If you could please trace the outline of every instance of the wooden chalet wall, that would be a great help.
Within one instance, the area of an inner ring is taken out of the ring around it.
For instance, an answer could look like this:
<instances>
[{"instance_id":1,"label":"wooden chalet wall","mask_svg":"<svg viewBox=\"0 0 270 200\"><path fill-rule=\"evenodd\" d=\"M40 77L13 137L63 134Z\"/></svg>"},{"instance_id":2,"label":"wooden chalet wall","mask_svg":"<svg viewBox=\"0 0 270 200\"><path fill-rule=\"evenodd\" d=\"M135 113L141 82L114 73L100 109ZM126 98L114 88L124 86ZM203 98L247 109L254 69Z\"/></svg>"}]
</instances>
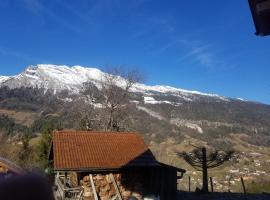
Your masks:
<instances>
[{"instance_id":1,"label":"wooden chalet wall","mask_svg":"<svg viewBox=\"0 0 270 200\"><path fill-rule=\"evenodd\" d=\"M176 169L168 167L162 167L158 170L159 172L160 187L160 191L159 195L161 200L165 200L168 199L172 200L176 199L177 185L177 173Z\"/></svg>"},{"instance_id":2,"label":"wooden chalet wall","mask_svg":"<svg viewBox=\"0 0 270 200\"><path fill-rule=\"evenodd\" d=\"M172 200L176 199L177 185L177 169L166 165L162 165L157 167L137 167L127 168L123 169L116 173L114 173L115 179L119 188L122 198L127 200L130 195L136 196L140 199L145 195L153 195L160 196L160 200ZM97 192L100 197L106 198L116 193L113 187L111 182L108 178L110 172L88 173L70 172L68 173L72 187L77 187L81 185L88 185L84 183L89 181L89 174L93 174L95 184L97 188Z\"/></svg>"},{"instance_id":3,"label":"wooden chalet wall","mask_svg":"<svg viewBox=\"0 0 270 200\"><path fill-rule=\"evenodd\" d=\"M151 195L160 196L160 200L174 200L177 192L177 172L184 172L184 170L160 163L156 160L153 154L145 143L143 137L139 134L135 133L91 132L82 132L63 131L59 132L54 132L50 156L53 161L53 167L56 172L65 172L69 175L70 185L74 188L82 186L89 196L91 195L91 188L96 197L98 195L104 199L112 198L116 191L118 196L123 196L125 200L132 196L139 197L136 199L142 199L142 197ZM66 171L66 169L72 169L73 171ZM86 197L86 192L84 192L84 196Z\"/></svg>"}]
</instances>

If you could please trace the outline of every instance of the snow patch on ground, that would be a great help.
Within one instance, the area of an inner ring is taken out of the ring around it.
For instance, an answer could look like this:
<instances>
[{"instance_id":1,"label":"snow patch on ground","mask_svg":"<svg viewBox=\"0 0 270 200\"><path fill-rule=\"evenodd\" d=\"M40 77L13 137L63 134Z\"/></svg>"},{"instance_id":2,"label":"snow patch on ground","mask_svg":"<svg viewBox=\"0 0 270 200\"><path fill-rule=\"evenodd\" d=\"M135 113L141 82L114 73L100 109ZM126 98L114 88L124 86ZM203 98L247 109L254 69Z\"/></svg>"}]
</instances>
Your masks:
<instances>
[{"instance_id":1,"label":"snow patch on ground","mask_svg":"<svg viewBox=\"0 0 270 200\"><path fill-rule=\"evenodd\" d=\"M62 99L63 101L69 103L73 101L73 99L71 98L67 98L69 97Z\"/></svg>"},{"instance_id":2,"label":"snow patch on ground","mask_svg":"<svg viewBox=\"0 0 270 200\"><path fill-rule=\"evenodd\" d=\"M100 103L92 103L92 102L89 104L93 105L94 108L104 108L104 106Z\"/></svg>"},{"instance_id":3,"label":"snow patch on ground","mask_svg":"<svg viewBox=\"0 0 270 200\"><path fill-rule=\"evenodd\" d=\"M157 104L164 103L162 101L158 101L156 100L152 97L144 97L144 103L147 104Z\"/></svg>"},{"instance_id":4,"label":"snow patch on ground","mask_svg":"<svg viewBox=\"0 0 270 200\"><path fill-rule=\"evenodd\" d=\"M245 102L248 101L242 98L237 98L237 100L243 101Z\"/></svg>"},{"instance_id":5,"label":"snow patch on ground","mask_svg":"<svg viewBox=\"0 0 270 200\"><path fill-rule=\"evenodd\" d=\"M137 109L141 110L145 112L151 116L160 120L164 120L164 117L163 117L158 113L151 110L145 107L139 106L137 106Z\"/></svg>"},{"instance_id":6,"label":"snow patch on ground","mask_svg":"<svg viewBox=\"0 0 270 200\"><path fill-rule=\"evenodd\" d=\"M129 102L133 103L137 104L136 105L140 103L140 102L136 100L133 100Z\"/></svg>"},{"instance_id":7,"label":"snow patch on ground","mask_svg":"<svg viewBox=\"0 0 270 200\"><path fill-rule=\"evenodd\" d=\"M135 84L132 89L135 92L151 92L168 93L174 94L174 95L187 98L186 100L191 101L192 101L192 99L187 97L187 96L192 95L199 95L213 97L224 100L225 98L228 102L228 99L224 97L220 96L216 94L204 93L197 91L191 91L178 88L176 88L169 86L155 85L157 86L150 86L138 83L139 84Z\"/></svg>"},{"instance_id":8,"label":"snow patch on ground","mask_svg":"<svg viewBox=\"0 0 270 200\"><path fill-rule=\"evenodd\" d=\"M182 105L181 103L177 103L168 101L160 101L156 100L152 97L146 96L144 96L144 103L147 104L164 104L162 103L167 104L169 104L177 106Z\"/></svg>"},{"instance_id":9,"label":"snow patch on ground","mask_svg":"<svg viewBox=\"0 0 270 200\"><path fill-rule=\"evenodd\" d=\"M0 84L5 81L9 79L11 77L5 76L0 76Z\"/></svg>"},{"instance_id":10,"label":"snow patch on ground","mask_svg":"<svg viewBox=\"0 0 270 200\"><path fill-rule=\"evenodd\" d=\"M172 124L174 124L178 126L183 126L197 131L198 133L203 134L203 129L197 124L192 121L192 122L187 120L175 118L173 119L171 119L170 122Z\"/></svg>"}]
</instances>

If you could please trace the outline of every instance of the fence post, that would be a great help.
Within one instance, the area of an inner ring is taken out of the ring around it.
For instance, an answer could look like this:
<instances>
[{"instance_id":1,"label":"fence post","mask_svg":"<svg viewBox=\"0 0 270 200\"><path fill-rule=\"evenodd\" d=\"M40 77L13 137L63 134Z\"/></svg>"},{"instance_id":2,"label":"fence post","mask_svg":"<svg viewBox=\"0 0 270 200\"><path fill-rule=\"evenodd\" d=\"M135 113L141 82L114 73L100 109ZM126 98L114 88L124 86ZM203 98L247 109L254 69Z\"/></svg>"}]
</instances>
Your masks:
<instances>
[{"instance_id":1,"label":"fence post","mask_svg":"<svg viewBox=\"0 0 270 200\"><path fill-rule=\"evenodd\" d=\"M232 192L231 191L230 188L231 190L231 182L232 176L230 176L228 180L228 193Z\"/></svg>"},{"instance_id":2,"label":"fence post","mask_svg":"<svg viewBox=\"0 0 270 200\"><path fill-rule=\"evenodd\" d=\"M244 193L245 194L246 194L246 190L243 178L241 176L241 181Z\"/></svg>"},{"instance_id":3,"label":"fence post","mask_svg":"<svg viewBox=\"0 0 270 200\"><path fill-rule=\"evenodd\" d=\"M189 175L189 192L191 192L191 177Z\"/></svg>"},{"instance_id":4,"label":"fence post","mask_svg":"<svg viewBox=\"0 0 270 200\"><path fill-rule=\"evenodd\" d=\"M211 192L214 192L213 185L213 181L211 176L210 178L211 190Z\"/></svg>"}]
</instances>

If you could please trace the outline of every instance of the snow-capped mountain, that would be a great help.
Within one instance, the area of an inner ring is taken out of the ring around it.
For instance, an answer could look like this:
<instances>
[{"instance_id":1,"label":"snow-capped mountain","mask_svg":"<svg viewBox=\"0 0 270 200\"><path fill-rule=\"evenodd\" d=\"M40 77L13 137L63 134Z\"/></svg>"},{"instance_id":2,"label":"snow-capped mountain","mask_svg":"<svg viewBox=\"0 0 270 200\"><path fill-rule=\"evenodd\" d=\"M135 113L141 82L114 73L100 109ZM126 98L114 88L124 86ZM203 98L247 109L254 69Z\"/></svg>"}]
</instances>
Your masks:
<instances>
[{"instance_id":1,"label":"snow-capped mountain","mask_svg":"<svg viewBox=\"0 0 270 200\"><path fill-rule=\"evenodd\" d=\"M73 93L79 93L82 89L83 83L88 82L92 82L98 87L100 86L100 82L105 73L100 70L96 68L92 68L79 66L73 66L71 67L62 65L39 64L35 66L30 66L26 68L27 69L20 74L8 77L6 76L0 76L0 86L7 86L12 89L14 88L27 87L35 87L42 88L46 90L50 89L56 92L59 92L63 90L67 90ZM211 97L215 99L227 101L230 99L215 94L211 94L203 93L197 91L193 91L185 90L168 86L157 85L155 86L149 86L144 84L136 83L131 90L134 92L142 93L146 95L146 103L147 101L147 97L157 93L162 94L167 94L182 98L184 100L191 101L195 98L202 97ZM119 78L117 85L121 87L123 84L123 79ZM155 100L150 102L155 103Z\"/></svg>"},{"instance_id":2,"label":"snow-capped mountain","mask_svg":"<svg viewBox=\"0 0 270 200\"><path fill-rule=\"evenodd\" d=\"M5 76L0 76L0 84L5 81L9 79L11 77Z\"/></svg>"},{"instance_id":3,"label":"snow-capped mountain","mask_svg":"<svg viewBox=\"0 0 270 200\"><path fill-rule=\"evenodd\" d=\"M137 83L131 89L132 94L128 99L130 102L128 108L133 117L127 123L136 130L151 133L169 134L176 138L176 133L194 134L191 136L200 138L205 137L205 141L214 136L220 139L220 135L228 135L232 132L237 133L246 133L251 134L256 133L268 134L270 129L270 106L241 99L223 97L215 94L209 94L196 91L190 91L172 87L159 85L153 86ZM98 115L102 106L98 100L85 101L89 98L80 92L84 89L84 83L90 82L97 87L92 87L94 93L98 92L106 73L96 68L92 68L79 66L63 66L39 64L41 65L30 66L21 73L10 77L4 76L0 76L0 108L4 110L9 110L34 113L42 119L43 118L51 115L60 117L62 121L69 120L68 128L77 121L82 119L77 117L81 115L87 110L90 102L93 116ZM123 88L125 79L117 76L117 85ZM56 95L51 95L53 91ZM87 109L82 108L87 105ZM69 92L61 92L64 90Z\"/></svg>"},{"instance_id":4,"label":"snow-capped mountain","mask_svg":"<svg viewBox=\"0 0 270 200\"><path fill-rule=\"evenodd\" d=\"M4 85L11 88L30 87L35 87L54 90L57 92L64 90L69 90L70 92L77 93L81 88L84 82L91 81L95 82L101 79L102 73L100 70L93 68L84 68L79 66L69 67L65 66L47 65L39 64L41 65L27 67L27 69L20 74L14 76L8 77L4 77L0 79L0 85Z\"/></svg>"}]
</instances>

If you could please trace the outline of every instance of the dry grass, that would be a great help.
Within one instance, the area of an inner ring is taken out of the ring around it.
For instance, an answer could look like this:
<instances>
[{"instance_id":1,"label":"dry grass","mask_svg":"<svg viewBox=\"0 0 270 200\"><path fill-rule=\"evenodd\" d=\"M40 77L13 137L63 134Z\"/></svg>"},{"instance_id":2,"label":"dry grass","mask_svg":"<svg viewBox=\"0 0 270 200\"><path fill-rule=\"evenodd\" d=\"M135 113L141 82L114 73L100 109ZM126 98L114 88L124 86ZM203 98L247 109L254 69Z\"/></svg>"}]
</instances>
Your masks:
<instances>
[{"instance_id":1,"label":"dry grass","mask_svg":"<svg viewBox=\"0 0 270 200\"><path fill-rule=\"evenodd\" d=\"M11 118L15 120L16 123L21 124L26 126L30 126L34 121L38 114L33 112L26 112L11 110L4 109L0 109L0 116L1 114L6 115Z\"/></svg>"},{"instance_id":2,"label":"dry grass","mask_svg":"<svg viewBox=\"0 0 270 200\"><path fill-rule=\"evenodd\" d=\"M270 169L263 162L270 159L270 148L262 147L251 145L241 139L242 134L233 134L230 139L233 148L239 153L244 152L248 155L253 152L256 152L262 154L257 158L251 158L246 162L243 160L237 163L233 163L229 162L217 168L209 170L209 176L214 177L214 181L215 180L221 183L226 180L226 176L230 175L229 171L232 169L237 169L248 168L254 172L257 170L266 171L266 175L254 176L254 181L260 181L263 179L268 179L269 177ZM200 188L201 178L201 173L197 171L186 163L185 161L177 156L176 152L188 151L188 152L195 148L190 145L191 144L199 146L204 144L200 141L191 137L187 137L180 143L174 143L170 138L165 142L159 144L151 142L150 147L159 161L182 168L187 170L187 172L184 176L184 178L180 181L179 186L181 190L186 190L188 182L188 176L193 177L192 184L192 191L194 191L196 187ZM235 180L235 185L231 185L231 191L236 192L242 192L241 182ZM262 166L256 167L253 161L254 160L260 160ZM226 183L224 186L217 191L224 192L228 191Z\"/></svg>"}]
</instances>

